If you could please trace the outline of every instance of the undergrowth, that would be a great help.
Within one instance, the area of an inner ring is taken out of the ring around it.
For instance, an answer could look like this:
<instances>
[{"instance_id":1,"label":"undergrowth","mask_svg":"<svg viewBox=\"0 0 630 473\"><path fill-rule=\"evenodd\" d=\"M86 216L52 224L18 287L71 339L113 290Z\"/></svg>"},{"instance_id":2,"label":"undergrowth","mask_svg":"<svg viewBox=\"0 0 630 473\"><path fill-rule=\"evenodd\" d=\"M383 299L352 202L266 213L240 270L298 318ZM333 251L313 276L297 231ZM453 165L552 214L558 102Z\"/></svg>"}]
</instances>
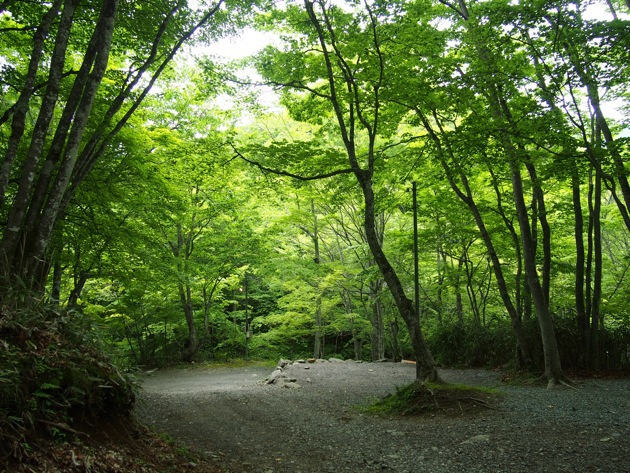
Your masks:
<instances>
[{"instance_id":1,"label":"undergrowth","mask_svg":"<svg viewBox=\"0 0 630 473\"><path fill-rule=\"evenodd\" d=\"M129 414L134 404L137 385L129 375L120 372L104 353L103 348L89 335L89 328L80 325L73 313L61 313L46 307L22 309L10 308L6 306L0 307L0 455L19 459L28 456L31 446L29 442L35 432L47 432L51 437L63 439L76 433L76 427L96 423L103 418Z\"/></svg>"},{"instance_id":2,"label":"undergrowth","mask_svg":"<svg viewBox=\"0 0 630 473\"><path fill-rule=\"evenodd\" d=\"M403 416L407 415L442 414L450 416L462 416L468 414L473 414L488 409L495 409L501 396L501 392L490 388L464 385L460 384L441 384L427 383L421 384L416 382L396 388L396 392L361 408L363 412L380 415L398 415Z\"/></svg>"}]
</instances>

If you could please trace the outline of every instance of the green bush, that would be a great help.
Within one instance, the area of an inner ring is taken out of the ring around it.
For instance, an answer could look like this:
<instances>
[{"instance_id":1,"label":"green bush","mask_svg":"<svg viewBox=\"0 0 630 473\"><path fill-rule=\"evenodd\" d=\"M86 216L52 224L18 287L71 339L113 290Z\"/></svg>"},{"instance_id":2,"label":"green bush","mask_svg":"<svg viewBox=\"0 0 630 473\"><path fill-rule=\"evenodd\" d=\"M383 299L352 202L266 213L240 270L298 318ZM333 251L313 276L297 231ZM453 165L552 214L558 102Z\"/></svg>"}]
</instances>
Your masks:
<instances>
[{"instance_id":1,"label":"green bush","mask_svg":"<svg viewBox=\"0 0 630 473\"><path fill-rule=\"evenodd\" d=\"M436 361L440 364L447 366L478 367L483 366L498 366L513 362L515 353L515 340L508 321L497 320L490 325L482 325L472 320L461 322L454 320L437 322L432 326L426 328L426 341Z\"/></svg>"}]
</instances>

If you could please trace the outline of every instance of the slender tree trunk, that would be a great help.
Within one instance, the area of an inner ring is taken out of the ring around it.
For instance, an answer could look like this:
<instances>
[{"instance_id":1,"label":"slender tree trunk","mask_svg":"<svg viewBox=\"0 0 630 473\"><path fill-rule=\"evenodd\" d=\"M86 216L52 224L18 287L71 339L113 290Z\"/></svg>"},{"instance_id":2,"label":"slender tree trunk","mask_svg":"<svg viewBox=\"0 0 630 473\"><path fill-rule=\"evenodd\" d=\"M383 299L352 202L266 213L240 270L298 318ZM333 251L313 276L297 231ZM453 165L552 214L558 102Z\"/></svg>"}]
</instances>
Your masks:
<instances>
[{"instance_id":1,"label":"slender tree trunk","mask_svg":"<svg viewBox=\"0 0 630 473\"><path fill-rule=\"evenodd\" d=\"M192 229L186 234L179 223L176 230L176 240L169 243L172 253L177 261L178 282L177 282L181 308L182 308L187 325L188 331L188 339L187 344L182 354L183 361L191 362L193 357L198 351L200 346L196 331L192 298L192 291L187 279L189 270L188 261L191 255L193 246L193 238ZM195 217L193 215L191 228L194 228Z\"/></svg>"},{"instance_id":2,"label":"slender tree trunk","mask_svg":"<svg viewBox=\"0 0 630 473\"><path fill-rule=\"evenodd\" d=\"M350 167L362 190L364 202L364 229L367 242L373 257L393 297L400 314L407 326L416 361L416 381L420 383L427 381L440 381L436 364L424 340L413 303L406 295L400 279L383 251L376 226L376 214L372 181L376 160L375 145L379 130L380 96L380 88L384 79L384 63L374 19L370 12L372 39L378 61L377 79L372 85L373 95L367 108L357 85L354 69L343 56L335 38L325 10L320 18L315 11L315 5L323 6L310 0L304 0L304 6L310 21L316 32L325 65L329 92L328 97L339 127L340 137L344 144ZM367 168L363 169L357 157L356 146L356 137L357 125L365 130L368 137ZM340 74L345 83L343 92L338 92ZM338 74L335 68L339 68L342 73Z\"/></svg>"},{"instance_id":3,"label":"slender tree trunk","mask_svg":"<svg viewBox=\"0 0 630 473\"><path fill-rule=\"evenodd\" d=\"M68 308L75 309L78 307L78 301L85 286L88 280L90 275L89 271L79 269L74 276L74 285L69 295L67 304Z\"/></svg>"},{"instance_id":4,"label":"slender tree trunk","mask_svg":"<svg viewBox=\"0 0 630 473\"><path fill-rule=\"evenodd\" d=\"M512 301L504 275L501 263L482 215L474 199L467 177L457 165L456 159L449 149L448 153L458 170L457 174L463 187L463 191L455 180L455 173L447 161L446 155L447 151L442 145L442 141L426 117L421 111L416 109L418 115L437 149L437 156L444 170L451 187L459 198L466 204L474 218L490 259L501 298L510 318L512 328L524 363L529 366L534 364L527 341L523 332L520 315ZM441 125L437 122L442 135L444 135ZM436 119L438 114L434 114Z\"/></svg>"},{"instance_id":5,"label":"slender tree trunk","mask_svg":"<svg viewBox=\"0 0 630 473\"><path fill-rule=\"evenodd\" d=\"M540 223L542 234L542 247L543 253L542 262L542 283L543 293L547 302L549 303L551 279L551 230L547 218L547 211L543 192L537 174L536 169L533 163L527 161L526 166L530 176L533 188L534 199L537 206L537 222ZM532 226L536 223L533 221ZM533 241L537 241L536 237Z\"/></svg>"},{"instance_id":6,"label":"slender tree trunk","mask_svg":"<svg viewBox=\"0 0 630 473\"><path fill-rule=\"evenodd\" d=\"M23 108L32 92L32 82L37 65L42 65L41 53L48 48L41 46L50 27L47 23L57 24L53 54L47 63L49 75L39 113L25 158L21 164L20 182L9 211L0 246L0 265L3 278L18 276L36 289L42 290L50 265L46 255L52 232L79 184L91 170L94 164L145 98L157 79L186 41L202 26L208 23L222 5L224 0L217 1L196 24L180 34L165 53L161 48L176 15L185 2L177 2L170 12L165 12L164 19L157 29L146 60L131 72L120 92L113 100L89 140L82 138L95 96L106 67L119 0L104 0L97 2L101 8L92 37L83 55L82 66L76 74L71 90L67 97L60 117L53 118L53 112L59 107L58 98L74 11L82 3L78 0L54 0L35 33L33 54L19 99L20 107L15 104L0 118L1 123L13 116L15 125L14 142L19 140ZM154 65L150 78L146 80L142 90L131 101L131 105L112 128L111 121L130 97L136 85ZM0 168L0 199L5 199L6 177L16 157L10 151ZM45 144L46 137L50 135L54 123L52 143ZM56 15L62 2L64 7L61 15ZM39 164L45 154L47 160Z\"/></svg>"},{"instance_id":7,"label":"slender tree trunk","mask_svg":"<svg viewBox=\"0 0 630 473\"><path fill-rule=\"evenodd\" d=\"M395 362L402 360L402 355L399 342L399 328L397 319L394 313L393 319L390 323L390 328L392 344L392 360Z\"/></svg>"},{"instance_id":8,"label":"slender tree trunk","mask_svg":"<svg viewBox=\"0 0 630 473\"><path fill-rule=\"evenodd\" d=\"M545 297L544 291L537 274L536 261L528 215L523 193L523 189L520 171L516 163L510 162L514 197L519 223L521 227L521 234L526 275L529 287L531 291L533 302L537 312L545 358L545 375L549 381L550 386L566 381L563 371L562 371L555 333L548 303Z\"/></svg>"},{"instance_id":9,"label":"slender tree trunk","mask_svg":"<svg viewBox=\"0 0 630 473\"><path fill-rule=\"evenodd\" d=\"M580 182L577 165L574 163L572 170L572 187L574 222L574 230L576 250L575 273L575 294L576 314L578 330L578 350L580 354L580 358L578 361L579 366L584 367L588 356L588 322L585 304L585 294L584 290L585 282L585 262L584 227L580 187Z\"/></svg>"},{"instance_id":10,"label":"slender tree trunk","mask_svg":"<svg viewBox=\"0 0 630 473\"><path fill-rule=\"evenodd\" d=\"M457 274L455 282L456 300L456 310L457 320L459 324L463 325L464 320L464 316L462 294L462 283L461 285L462 270L466 256L462 255L458 260ZM475 307L472 309L474 313L478 319L479 314ZM469 287L468 284L469 279L467 277L467 288ZM470 293L469 296L470 299Z\"/></svg>"},{"instance_id":11,"label":"slender tree trunk","mask_svg":"<svg viewBox=\"0 0 630 473\"><path fill-rule=\"evenodd\" d=\"M11 134L7 143L5 155L0 168L0 209L4 206L6 189L10 176L12 167L18 152L18 148L24 134L26 118L30 108L30 100L35 89L35 83L42 55L45 48L45 41L50 32L51 26L59 11L62 1L56 0L44 16L33 37L33 47L29 64L22 89L14 108L11 125ZM64 17L72 17L72 8L68 8L68 12L64 12ZM63 31L67 30L67 26L63 21L59 29ZM68 36L66 36L59 40L67 43Z\"/></svg>"},{"instance_id":12,"label":"slender tree trunk","mask_svg":"<svg viewBox=\"0 0 630 473\"><path fill-rule=\"evenodd\" d=\"M436 364L424 340L421 330L419 321L415 315L415 311L412 301L406 296L401 282L382 249L379 242L375 224L375 217L374 196L372 187L371 176L366 173L357 173L357 178L362 187L365 205L364 228L367 241L375 261L380 270L384 280L391 292L399 312L407 327L416 363L416 379L421 382L432 381L441 381L438 373Z\"/></svg>"},{"instance_id":13,"label":"slender tree trunk","mask_svg":"<svg viewBox=\"0 0 630 473\"><path fill-rule=\"evenodd\" d=\"M370 282L369 286L370 294L370 304L372 312L371 323L372 328L371 335L371 355L372 361L382 360L385 356L384 333L383 309L383 305L380 299L380 294L382 287L382 280L378 279Z\"/></svg>"},{"instance_id":14,"label":"slender tree trunk","mask_svg":"<svg viewBox=\"0 0 630 473\"><path fill-rule=\"evenodd\" d=\"M186 346L182 355L183 361L190 362L199 349L199 345L194 320L194 315L192 302L191 287L187 284L178 283L178 289L181 306L183 308L188 330L188 341Z\"/></svg>"},{"instance_id":15,"label":"slender tree trunk","mask_svg":"<svg viewBox=\"0 0 630 473\"><path fill-rule=\"evenodd\" d=\"M314 341L313 358L319 359L324 357L323 345L322 340L323 336L322 329L323 320L322 319L321 306L322 298L318 296L316 301L315 322L315 328Z\"/></svg>"},{"instance_id":16,"label":"slender tree trunk","mask_svg":"<svg viewBox=\"0 0 630 473\"><path fill-rule=\"evenodd\" d=\"M37 226L32 232L28 229L24 276L28 280L33 278L40 263L44 259L57 218L63 210L61 204L72 174L80 148L81 142L96 95L106 70L108 62L115 22L118 0L104 0L99 23L103 27L97 29L99 33L99 43L94 64L75 115L62 160L56 178ZM34 281L40 285L42 281Z\"/></svg>"},{"instance_id":17,"label":"slender tree trunk","mask_svg":"<svg viewBox=\"0 0 630 473\"><path fill-rule=\"evenodd\" d=\"M533 302L537 312L545 358L545 374L551 386L560 382L567 382L562 369L549 306L543 286L538 278L532 232L524 197L520 163L529 160L519 143L512 141L521 135L513 120L500 78L504 77L499 69L498 62L480 35L484 28L476 18L471 17L464 0L460 0L459 9L450 3L449 6L459 13L473 39L473 44L483 65L490 74L480 82L480 88L487 100L499 141L502 145L510 167L513 195L520 227L523 250L523 258L528 285L531 291Z\"/></svg>"},{"instance_id":18,"label":"slender tree trunk","mask_svg":"<svg viewBox=\"0 0 630 473\"><path fill-rule=\"evenodd\" d=\"M318 359L324 357L322 342L322 313L321 311L322 299L320 294L316 299L315 325L313 356ZM311 199L311 211L313 218L313 231L310 235L313 241L314 249L314 261L318 266L321 261L317 213L315 208L314 199Z\"/></svg>"},{"instance_id":19,"label":"slender tree trunk","mask_svg":"<svg viewBox=\"0 0 630 473\"><path fill-rule=\"evenodd\" d=\"M592 368L596 370L600 369L601 362L600 357L599 343L600 321L601 313L600 313L602 290L602 246L601 223L601 202L602 182L600 174L596 173L593 206L593 248L594 262L593 285L591 315L590 340L590 363Z\"/></svg>"}]
</instances>

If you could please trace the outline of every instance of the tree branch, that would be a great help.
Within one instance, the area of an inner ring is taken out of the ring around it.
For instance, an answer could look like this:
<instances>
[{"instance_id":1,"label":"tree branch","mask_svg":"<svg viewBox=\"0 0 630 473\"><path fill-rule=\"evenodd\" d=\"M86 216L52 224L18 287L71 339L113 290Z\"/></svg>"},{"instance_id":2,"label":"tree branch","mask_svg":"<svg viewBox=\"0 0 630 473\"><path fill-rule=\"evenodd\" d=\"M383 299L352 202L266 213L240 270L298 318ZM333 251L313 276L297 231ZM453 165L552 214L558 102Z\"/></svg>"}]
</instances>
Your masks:
<instances>
[{"instance_id":1,"label":"tree branch","mask_svg":"<svg viewBox=\"0 0 630 473\"><path fill-rule=\"evenodd\" d=\"M352 169L339 169L326 173L309 176L304 176L292 173L287 171L270 168L258 162L248 158L238 151L234 145L231 142L230 145L235 153L235 157L237 157L248 163L253 165L260 169L264 173L271 173L277 175L284 176L303 181L308 181L324 179L338 175L345 174L350 174L354 172Z\"/></svg>"},{"instance_id":2,"label":"tree branch","mask_svg":"<svg viewBox=\"0 0 630 473\"><path fill-rule=\"evenodd\" d=\"M320 92L313 88L301 83L297 81L283 82L272 81L260 82L252 82L239 80L235 78L232 78L228 81L238 85L253 86L257 87L262 86L270 86L276 89L280 89L289 88L307 91L312 94L321 98L329 99L332 97L328 94L325 94Z\"/></svg>"}]
</instances>

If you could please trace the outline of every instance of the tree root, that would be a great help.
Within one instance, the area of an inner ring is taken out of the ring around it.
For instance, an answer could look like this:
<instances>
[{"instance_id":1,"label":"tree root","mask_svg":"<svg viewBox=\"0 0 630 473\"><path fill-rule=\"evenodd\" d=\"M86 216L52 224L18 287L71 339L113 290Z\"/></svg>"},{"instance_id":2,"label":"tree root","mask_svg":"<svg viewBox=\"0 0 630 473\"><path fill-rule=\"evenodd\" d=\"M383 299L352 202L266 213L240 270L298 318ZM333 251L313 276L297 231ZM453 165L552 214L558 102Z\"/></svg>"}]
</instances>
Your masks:
<instances>
[{"instance_id":1,"label":"tree root","mask_svg":"<svg viewBox=\"0 0 630 473\"><path fill-rule=\"evenodd\" d=\"M38 419L39 422L49 426L52 427L60 429L73 434L76 435L80 435L84 436L89 437L89 434L75 430L66 424L48 421L42 419Z\"/></svg>"},{"instance_id":2,"label":"tree root","mask_svg":"<svg viewBox=\"0 0 630 473\"><path fill-rule=\"evenodd\" d=\"M557 387L562 386L573 389L577 389L574 383L569 379L563 375L561 376L548 378L547 389L552 389ZM544 374L543 377L547 377Z\"/></svg>"},{"instance_id":3,"label":"tree root","mask_svg":"<svg viewBox=\"0 0 630 473\"><path fill-rule=\"evenodd\" d=\"M463 389L447 384L442 385L433 383L429 386L422 383L416 383L413 397L409 399L407 406L398 412L402 415L420 415L428 413L445 415L450 416L462 416L480 411L480 409L484 409L501 410L492 404L498 395L475 390L471 396L470 388ZM487 399L483 399L484 395Z\"/></svg>"}]
</instances>

